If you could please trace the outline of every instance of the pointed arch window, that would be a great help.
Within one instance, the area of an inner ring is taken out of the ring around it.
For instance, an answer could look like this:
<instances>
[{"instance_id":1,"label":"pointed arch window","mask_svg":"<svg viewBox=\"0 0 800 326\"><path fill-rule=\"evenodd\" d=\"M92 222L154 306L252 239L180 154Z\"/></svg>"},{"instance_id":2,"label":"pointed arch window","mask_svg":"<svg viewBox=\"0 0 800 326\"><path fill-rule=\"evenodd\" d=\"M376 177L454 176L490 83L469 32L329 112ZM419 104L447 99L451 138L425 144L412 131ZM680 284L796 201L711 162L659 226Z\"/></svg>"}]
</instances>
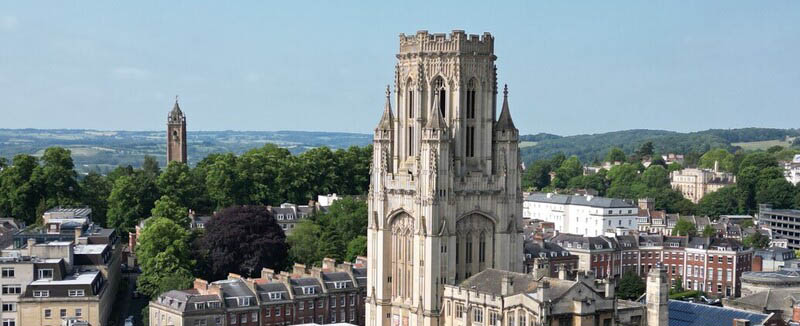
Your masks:
<instances>
[{"instance_id":1,"label":"pointed arch window","mask_svg":"<svg viewBox=\"0 0 800 326\"><path fill-rule=\"evenodd\" d=\"M434 82L434 91L439 93L438 94L439 106L442 117L446 117L446 93L444 80L439 76Z\"/></svg>"},{"instance_id":2,"label":"pointed arch window","mask_svg":"<svg viewBox=\"0 0 800 326\"><path fill-rule=\"evenodd\" d=\"M466 241L465 259L467 264L473 263L472 262L472 236L468 234Z\"/></svg>"},{"instance_id":3,"label":"pointed arch window","mask_svg":"<svg viewBox=\"0 0 800 326\"><path fill-rule=\"evenodd\" d=\"M410 118L414 118L414 88L413 83L411 79L409 79L406 85L407 85L407 107L408 117Z\"/></svg>"},{"instance_id":4,"label":"pointed arch window","mask_svg":"<svg viewBox=\"0 0 800 326\"><path fill-rule=\"evenodd\" d=\"M467 119L475 119L476 94L475 79L471 79L468 83L466 95L466 111Z\"/></svg>"},{"instance_id":5,"label":"pointed arch window","mask_svg":"<svg viewBox=\"0 0 800 326\"><path fill-rule=\"evenodd\" d=\"M479 240L479 263L483 263L485 262L486 254L486 236L484 232L481 232Z\"/></svg>"},{"instance_id":6,"label":"pointed arch window","mask_svg":"<svg viewBox=\"0 0 800 326\"><path fill-rule=\"evenodd\" d=\"M475 136L475 127L473 126L467 126L466 131L466 156L469 157L474 157L475 141L474 142Z\"/></svg>"}]
</instances>

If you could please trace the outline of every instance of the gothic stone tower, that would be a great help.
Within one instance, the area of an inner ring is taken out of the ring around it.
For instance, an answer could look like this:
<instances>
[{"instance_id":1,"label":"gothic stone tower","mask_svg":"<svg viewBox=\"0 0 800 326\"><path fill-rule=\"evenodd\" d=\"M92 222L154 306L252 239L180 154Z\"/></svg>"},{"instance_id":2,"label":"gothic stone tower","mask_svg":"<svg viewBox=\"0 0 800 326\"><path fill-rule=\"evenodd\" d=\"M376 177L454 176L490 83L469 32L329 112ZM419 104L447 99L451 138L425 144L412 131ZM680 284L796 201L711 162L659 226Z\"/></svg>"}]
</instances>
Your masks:
<instances>
[{"instance_id":1,"label":"gothic stone tower","mask_svg":"<svg viewBox=\"0 0 800 326\"><path fill-rule=\"evenodd\" d=\"M522 272L522 198L520 186L521 171L518 147L518 132L511 119L505 90L501 113L496 119L497 91L494 39L488 32L481 36L454 31L449 35L421 31L414 35L400 35L400 47L395 68L395 104L397 115L393 115L389 88L382 117L375 131L369 202L367 325L397 326L438 325L442 311L441 294L444 284L455 284L487 268Z\"/></svg>"},{"instance_id":2,"label":"gothic stone tower","mask_svg":"<svg viewBox=\"0 0 800 326\"><path fill-rule=\"evenodd\" d=\"M186 128L186 119L178 104L177 97L174 106L168 116L167 129L167 162L176 161L183 163L187 163L187 151Z\"/></svg>"}]
</instances>

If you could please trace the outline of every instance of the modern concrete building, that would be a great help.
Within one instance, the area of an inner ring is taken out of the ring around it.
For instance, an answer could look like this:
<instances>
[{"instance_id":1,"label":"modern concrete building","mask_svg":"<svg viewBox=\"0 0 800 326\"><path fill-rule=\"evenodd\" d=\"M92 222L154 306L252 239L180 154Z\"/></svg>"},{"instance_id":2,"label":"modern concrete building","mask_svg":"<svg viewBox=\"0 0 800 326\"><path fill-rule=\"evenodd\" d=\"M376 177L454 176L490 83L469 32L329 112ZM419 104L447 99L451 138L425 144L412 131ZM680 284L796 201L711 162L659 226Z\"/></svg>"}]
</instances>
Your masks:
<instances>
[{"instance_id":1,"label":"modern concrete building","mask_svg":"<svg viewBox=\"0 0 800 326\"><path fill-rule=\"evenodd\" d=\"M524 199L523 214L524 218L537 219L553 222L557 231L592 236L599 236L608 233L621 233L626 234L638 229L638 223L639 207L628 201L620 199L594 196L570 195L565 195L550 193L534 193Z\"/></svg>"},{"instance_id":2,"label":"modern concrete building","mask_svg":"<svg viewBox=\"0 0 800 326\"><path fill-rule=\"evenodd\" d=\"M759 204L758 225L771 231L772 238L786 239L788 248L793 249L800 249L800 210L784 209L773 209L771 205L767 204Z\"/></svg>"},{"instance_id":3,"label":"modern concrete building","mask_svg":"<svg viewBox=\"0 0 800 326\"><path fill-rule=\"evenodd\" d=\"M456 284L488 268L519 272L523 270L523 244L521 175L522 171L518 143L519 135L510 115L507 87L503 91L502 106L499 106L493 36L488 33L473 36L457 29L448 35L420 31L413 35L401 35L394 76L396 116L392 110L391 92L387 89L385 108L374 134L371 182L369 190L368 263L367 325L400 326L441 325L443 286Z\"/></svg>"},{"instance_id":4,"label":"modern concrete building","mask_svg":"<svg viewBox=\"0 0 800 326\"><path fill-rule=\"evenodd\" d=\"M706 169L689 168L681 170L670 172L670 180L672 188L681 192L685 197L694 203L698 203L705 194L716 191L725 186L735 184L735 176L731 173L719 171L717 162L715 162L714 170Z\"/></svg>"}]
</instances>

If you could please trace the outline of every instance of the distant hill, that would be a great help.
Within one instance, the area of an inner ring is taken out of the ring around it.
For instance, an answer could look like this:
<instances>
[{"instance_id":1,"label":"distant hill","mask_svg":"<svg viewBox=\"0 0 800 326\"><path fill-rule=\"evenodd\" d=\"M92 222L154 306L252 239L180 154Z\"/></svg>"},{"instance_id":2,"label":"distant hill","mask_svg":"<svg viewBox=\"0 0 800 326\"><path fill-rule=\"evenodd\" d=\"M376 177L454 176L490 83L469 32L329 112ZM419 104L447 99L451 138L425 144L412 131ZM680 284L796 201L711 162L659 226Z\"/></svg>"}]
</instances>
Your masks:
<instances>
[{"instance_id":1,"label":"distant hill","mask_svg":"<svg viewBox=\"0 0 800 326\"><path fill-rule=\"evenodd\" d=\"M59 129L48 130L40 129L0 129L0 157L11 159L14 155L22 153L40 155L47 147L59 146L71 149L77 170L83 172L94 170L105 172L119 165L140 165L145 155L155 156L164 166L166 158L166 133L162 131L114 131ZM231 152L239 154L253 148L260 147L268 143L276 144L289 150L295 154L314 147L327 146L334 149L369 145L373 135L352 133L288 131L189 131L187 134L189 163L194 165L209 154Z\"/></svg>"},{"instance_id":2,"label":"distant hill","mask_svg":"<svg viewBox=\"0 0 800 326\"><path fill-rule=\"evenodd\" d=\"M537 140L534 144L521 148L523 160L528 163L538 159L548 158L560 152L568 156L576 155L584 162L591 162L595 160L602 160L608 151L614 147L619 147L627 153L631 153L648 140L653 142L656 152L663 153L683 153L696 152L701 153L713 148L725 148L733 151L737 146L748 149L757 149L764 144L781 144L788 146L787 138L800 137L800 129L741 128L740 129L713 129L697 132L683 133L661 130L638 129L587 135L579 135ZM520 139L531 139L543 134L523 135Z\"/></svg>"}]
</instances>

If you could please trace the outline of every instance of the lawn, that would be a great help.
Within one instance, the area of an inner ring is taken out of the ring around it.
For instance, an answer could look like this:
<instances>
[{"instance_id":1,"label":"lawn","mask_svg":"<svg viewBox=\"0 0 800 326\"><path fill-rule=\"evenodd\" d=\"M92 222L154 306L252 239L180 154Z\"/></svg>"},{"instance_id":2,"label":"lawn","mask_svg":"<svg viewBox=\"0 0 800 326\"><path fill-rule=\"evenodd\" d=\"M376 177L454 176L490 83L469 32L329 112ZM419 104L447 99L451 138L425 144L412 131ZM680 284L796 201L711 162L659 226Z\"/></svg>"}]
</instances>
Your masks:
<instances>
[{"instance_id":1,"label":"lawn","mask_svg":"<svg viewBox=\"0 0 800 326\"><path fill-rule=\"evenodd\" d=\"M782 140L773 140L761 141L747 142L731 143L731 145L741 147L746 150L765 150L770 147L775 146L790 147L794 138L789 138Z\"/></svg>"}]
</instances>

